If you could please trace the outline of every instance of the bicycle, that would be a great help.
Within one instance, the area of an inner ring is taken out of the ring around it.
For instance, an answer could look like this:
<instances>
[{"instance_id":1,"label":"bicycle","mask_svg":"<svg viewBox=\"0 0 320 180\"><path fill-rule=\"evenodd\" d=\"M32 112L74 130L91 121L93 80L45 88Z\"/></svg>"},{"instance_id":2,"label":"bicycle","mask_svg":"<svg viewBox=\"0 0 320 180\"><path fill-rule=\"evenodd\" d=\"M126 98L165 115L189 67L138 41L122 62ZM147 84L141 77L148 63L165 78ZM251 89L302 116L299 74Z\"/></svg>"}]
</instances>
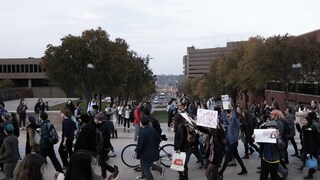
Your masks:
<instances>
[{"instance_id":1,"label":"bicycle","mask_svg":"<svg viewBox=\"0 0 320 180\"><path fill-rule=\"evenodd\" d=\"M137 144L130 144L126 146L125 146L122 151L121 154L121 158L123 163L127 166L133 168L138 167L140 164L140 160L134 158L135 152L135 150L137 146ZM174 145L172 144L165 144L161 146L159 146L160 152L160 158L159 160L162 165L166 167L170 167L171 165L172 159L172 155L174 152ZM162 135L161 138L162 140L166 141L166 137Z\"/></svg>"}]
</instances>

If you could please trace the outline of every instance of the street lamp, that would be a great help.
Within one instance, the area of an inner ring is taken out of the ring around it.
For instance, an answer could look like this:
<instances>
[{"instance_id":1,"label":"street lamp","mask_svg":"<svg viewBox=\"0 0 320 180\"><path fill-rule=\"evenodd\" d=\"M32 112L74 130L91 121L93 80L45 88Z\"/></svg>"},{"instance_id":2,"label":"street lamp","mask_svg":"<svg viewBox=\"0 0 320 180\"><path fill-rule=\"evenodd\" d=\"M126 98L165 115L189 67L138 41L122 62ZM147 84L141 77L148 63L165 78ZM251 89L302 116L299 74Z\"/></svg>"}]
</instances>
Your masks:
<instances>
[{"instance_id":1,"label":"street lamp","mask_svg":"<svg viewBox=\"0 0 320 180\"><path fill-rule=\"evenodd\" d=\"M91 96L92 98L92 72L94 68L94 65L90 63L86 65L88 66L87 67L89 79L89 89L88 100L88 104L90 101Z\"/></svg>"},{"instance_id":2,"label":"street lamp","mask_svg":"<svg viewBox=\"0 0 320 180\"><path fill-rule=\"evenodd\" d=\"M303 68L302 67L301 63L295 63L297 64L292 64L292 68L296 71L295 73L296 77L294 82L295 88L295 100L296 106L298 104L297 99L297 85L296 81L298 80L298 73L299 69Z\"/></svg>"}]
</instances>

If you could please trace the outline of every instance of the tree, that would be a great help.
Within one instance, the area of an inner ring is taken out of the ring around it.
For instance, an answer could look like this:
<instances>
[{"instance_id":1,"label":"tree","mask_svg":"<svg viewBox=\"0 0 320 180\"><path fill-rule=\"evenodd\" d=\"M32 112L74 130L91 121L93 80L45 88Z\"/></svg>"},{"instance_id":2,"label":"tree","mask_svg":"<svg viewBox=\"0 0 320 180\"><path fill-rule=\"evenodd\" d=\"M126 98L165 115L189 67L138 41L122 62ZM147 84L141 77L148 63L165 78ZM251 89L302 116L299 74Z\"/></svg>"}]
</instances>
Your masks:
<instances>
[{"instance_id":1,"label":"tree","mask_svg":"<svg viewBox=\"0 0 320 180\"><path fill-rule=\"evenodd\" d=\"M43 58L43 66L49 79L59 86L63 90L68 94L74 91L77 95L81 96L86 93L89 86L89 80L87 66L89 63L93 64L95 68L92 72L93 82L93 92L110 96L115 97L126 91L133 97L143 97L155 91L155 87L150 84L154 84L154 79L152 71L148 68L149 58L142 58L136 55L136 52L128 50L129 46L124 39L118 38L114 41L110 41L108 33L100 28L93 30L93 29L84 31L81 36L77 36L69 35L61 39L62 42L60 46L48 45ZM143 89L138 88L143 86Z\"/></svg>"}]
</instances>

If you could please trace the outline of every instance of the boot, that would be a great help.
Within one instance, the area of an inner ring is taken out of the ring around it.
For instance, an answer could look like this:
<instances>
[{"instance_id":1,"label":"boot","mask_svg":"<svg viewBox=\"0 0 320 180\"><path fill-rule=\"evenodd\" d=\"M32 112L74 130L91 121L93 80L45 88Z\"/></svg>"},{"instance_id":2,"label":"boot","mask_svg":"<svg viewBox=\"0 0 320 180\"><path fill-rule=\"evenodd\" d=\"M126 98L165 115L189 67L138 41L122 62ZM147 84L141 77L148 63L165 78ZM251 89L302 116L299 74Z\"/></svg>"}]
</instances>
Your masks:
<instances>
[{"instance_id":1,"label":"boot","mask_svg":"<svg viewBox=\"0 0 320 180\"><path fill-rule=\"evenodd\" d=\"M314 169L309 169L308 175L303 178L306 179L313 179L313 174L317 171Z\"/></svg>"},{"instance_id":2,"label":"boot","mask_svg":"<svg viewBox=\"0 0 320 180\"><path fill-rule=\"evenodd\" d=\"M115 138L118 138L117 130L114 131L115 135Z\"/></svg>"},{"instance_id":3,"label":"boot","mask_svg":"<svg viewBox=\"0 0 320 180\"><path fill-rule=\"evenodd\" d=\"M254 147L250 147L249 149L250 153L249 152L250 155L254 153L256 151L252 148Z\"/></svg>"},{"instance_id":4,"label":"boot","mask_svg":"<svg viewBox=\"0 0 320 180\"><path fill-rule=\"evenodd\" d=\"M236 174L240 175L243 175L248 173L246 169L244 169L240 172Z\"/></svg>"}]
</instances>

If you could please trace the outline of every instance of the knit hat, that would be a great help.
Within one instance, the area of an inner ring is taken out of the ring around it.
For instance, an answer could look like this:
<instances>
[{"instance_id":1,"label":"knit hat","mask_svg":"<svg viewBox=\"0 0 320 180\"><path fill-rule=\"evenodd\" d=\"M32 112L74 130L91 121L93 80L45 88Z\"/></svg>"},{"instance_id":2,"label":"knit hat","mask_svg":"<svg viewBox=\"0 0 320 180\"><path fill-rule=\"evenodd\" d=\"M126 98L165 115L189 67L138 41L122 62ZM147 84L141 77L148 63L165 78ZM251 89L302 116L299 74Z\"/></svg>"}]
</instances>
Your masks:
<instances>
[{"instance_id":1,"label":"knit hat","mask_svg":"<svg viewBox=\"0 0 320 180\"><path fill-rule=\"evenodd\" d=\"M104 114L100 112L100 113L97 114L93 117L96 119L100 121L103 121L105 118Z\"/></svg>"},{"instance_id":2,"label":"knit hat","mask_svg":"<svg viewBox=\"0 0 320 180\"><path fill-rule=\"evenodd\" d=\"M7 123L9 124L6 124L4 128L5 130L8 134L13 133L14 129L13 125L11 123Z\"/></svg>"},{"instance_id":3,"label":"knit hat","mask_svg":"<svg viewBox=\"0 0 320 180\"><path fill-rule=\"evenodd\" d=\"M28 116L28 119L30 123L35 123L36 121L35 117L33 116Z\"/></svg>"},{"instance_id":4,"label":"knit hat","mask_svg":"<svg viewBox=\"0 0 320 180\"><path fill-rule=\"evenodd\" d=\"M273 127L278 128L277 122L273 121L269 121L266 125L266 127Z\"/></svg>"}]
</instances>

